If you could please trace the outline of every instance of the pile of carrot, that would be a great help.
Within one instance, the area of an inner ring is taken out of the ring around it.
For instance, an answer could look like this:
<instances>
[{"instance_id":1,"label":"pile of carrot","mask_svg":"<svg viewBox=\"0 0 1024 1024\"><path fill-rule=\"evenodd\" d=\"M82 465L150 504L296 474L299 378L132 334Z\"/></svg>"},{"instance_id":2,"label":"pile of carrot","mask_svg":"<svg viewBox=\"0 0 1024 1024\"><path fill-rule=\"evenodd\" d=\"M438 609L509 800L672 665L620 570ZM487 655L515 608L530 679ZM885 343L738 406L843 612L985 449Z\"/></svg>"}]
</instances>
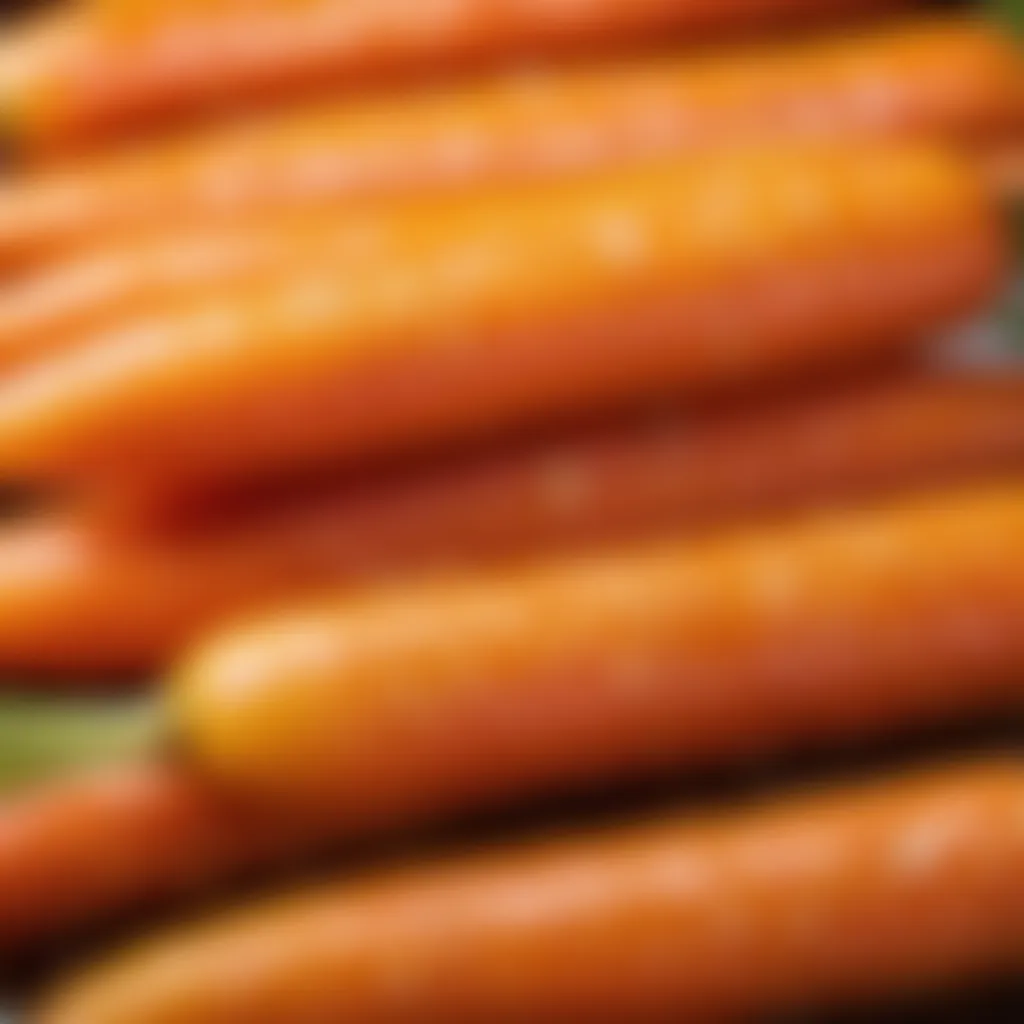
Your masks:
<instances>
[{"instance_id":1,"label":"pile of carrot","mask_svg":"<svg viewBox=\"0 0 1024 1024\"><path fill-rule=\"evenodd\" d=\"M815 790L697 810L689 804L551 843L519 838L501 816L573 799L840 752L1024 710L1024 372L957 365L946 339L999 306L1011 285L1024 123L1024 50L992 13L939 14L909 0L184 0L61 0L0 35L0 126L8 163L0 180L0 487L19 499L0 523L0 679L0 753L0 967L44 961L43 985L11 984L39 1024L235 1024L751 1020L938 993L1024 972L1024 758L984 753L905 773L876 768L859 784L809 780ZM409 860L266 902L265 891L384 844ZM425 855L412 839L485 820L502 835L493 854ZM245 882L252 904L212 923L167 930L153 918L231 899ZM106 928L158 933L127 953L109 953Z\"/></svg>"}]
</instances>

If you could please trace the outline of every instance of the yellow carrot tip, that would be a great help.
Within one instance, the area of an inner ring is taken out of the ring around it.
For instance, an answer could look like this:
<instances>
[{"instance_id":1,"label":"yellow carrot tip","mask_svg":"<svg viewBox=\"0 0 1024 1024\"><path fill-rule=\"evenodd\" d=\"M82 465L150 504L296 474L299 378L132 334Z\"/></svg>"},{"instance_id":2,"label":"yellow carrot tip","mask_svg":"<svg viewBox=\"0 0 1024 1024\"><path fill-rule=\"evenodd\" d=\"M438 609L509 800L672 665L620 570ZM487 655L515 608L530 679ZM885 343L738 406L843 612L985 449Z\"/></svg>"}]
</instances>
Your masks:
<instances>
[{"instance_id":1,"label":"yellow carrot tip","mask_svg":"<svg viewBox=\"0 0 1024 1024\"><path fill-rule=\"evenodd\" d=\"M141 700L60 700L11 696L0 698L0 794L82 769L96 768L155 755L163 744L165 720L160 702L148 698Z\"/></svg>"}]
</instances>

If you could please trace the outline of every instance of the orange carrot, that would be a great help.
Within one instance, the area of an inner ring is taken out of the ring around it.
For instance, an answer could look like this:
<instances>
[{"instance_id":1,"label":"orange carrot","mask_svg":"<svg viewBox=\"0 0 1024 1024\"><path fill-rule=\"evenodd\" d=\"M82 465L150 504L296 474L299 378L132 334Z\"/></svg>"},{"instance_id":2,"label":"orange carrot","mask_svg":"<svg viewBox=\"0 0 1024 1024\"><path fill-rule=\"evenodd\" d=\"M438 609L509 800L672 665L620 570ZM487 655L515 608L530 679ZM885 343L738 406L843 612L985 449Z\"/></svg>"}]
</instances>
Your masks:
<instances>
[{"instance_id":1,"label":"orange carrot","mask_svg":"<svg viewBox=\"0 0 1024 1024\"><path fill-rule=\"evenodd\" d=\"M260 906L158 940L63 983L36 1019L42 1024L277 1024L282 1021L436 1022L693 1021L751 1020L782 1011L834 1009L844 1003L899 997L982 981L1024 966L1024 827L1024 766L1009 758L842 786L699 819L683 818L371 876Z\"/></svg>"},{"instance_id":2,"label":"orange carrot","mask_svg":"<svg viewBox=\"0 0 1024 1024\"><path fill-rule=\"evenodd\" d=\"M72 256L7 284L0 293L0 366L5 370L75 345L81 338L123 320L145 316L149 311L216 295L241 283L250 288L296 268L332 266L340 274L345 266L383 259L395 236L394 224L402 214L402 205L374 211L349 211L341 215L286 215L268 220L127 237Z\"/></svg>"},{"instance_id":3,"label":"orange carrot","mask_svg":"<svg viewBox=\"0 0 1024 1024\"><path fill-rule=\"evenodd\" d=\"M704 542L671 544L459 580L430 582L326 600L231 629L201 647L177 672L170 698L184 741L204 771L239 790L353 822L405 822L671 765L693 766L877 733L1024 702L1024 488L936 496L877 509L835 514Z\"/></svg>"},{"instance_id":4,"label":"orange carrot","mask_svg":"<svg viewBox=\"0 0 1024 1024\"><path fill-rule=\"evenodd\" d=\"M228 883L245 869L291 865L310 851L542 794L673 766L698 766L888 733L962 715L1019 706L1024 655L1024 573L1019 562L1024 493L1019 490L821 519L731 539L446 586L417 587L275 618L206 648L180 673L169 703L89 716L23 704L3 706L0 783L50 772L48 757L60 765L141 755L170 725L204 783L174 768L124 768L83 783L58 784L47 795L8 802L0 813L0 940L13 952L158 902L189 896L195 882ZM216 779L230 780L231 802L218 795Z\"/></svg>"},{"instance_id":5,"label":"orange carrot","mask_svg":"<svg viewBox=\"0 0 1024 1024\"><path fill-rule=\"evenodd\" d=\"M898 349L974 308L1002 286L1005 251L1002 225L978 175L952 155L919 147L827 147L724 153L701 160L468 196L463 201L421 205L394 220L389 260L366 265L303 270L102 330L0 383L0 471L23 479L131 479L191 484L380 456L600 409L672 389L692 395Z\"/></svg>"},{"instance_id":6,"label":"orange carrot","mask_svg":"<svg viewBox=\"0 0 1024 1024\"><path fill-rule=\"evenodd\" d=\"M7 796L0 808L0 954L6 959L44 948L47 943L80 936L99 925L110 923L125 915L198 895L219 884L236 880L250 872L300 859L304 851L313 847L312 830L277 815L267 816L224 795L183 767L140 763L55 782L21 796Z\"/></svg>"},{"instance_id":7,"label":"orange carrot","mask_svg":"<svg viewBox=\"0 0 1024 1024\"><path fill-rule=\"evenodd\" d=\"M17 146L42 151L66 150L176 122L209 118L240 107L265 105L312 92L442 74L517 58L570 52L580 54L669 37L689 41L781 23L791 24L896 6L897 0L832 0L825 9L819 0L584 0L532 3L517 0L376 0L371 5L338 0L264 0L258 3L183 6L179 4L81 5L9 39L0 51L0 63L7 65L0 101L4 124Z\"/></svg>"},{"instance_id":8,"label":"orange carrot","mask_svg":"<svg viewBox=\"0 0 1024 1024\"><path fill-rule=\"evenodd\" d=\"M763 400L749 406L692 414L634 415L385 473L318 482L274 496L268 505L246 495L212 520L210 510L198 509L190 529L149 521L132 535L79 514L10 526L0 535L0 668L9 671L99 674L142 672L164 665L190 640L238 612L298 597L311 590L446 567L518 560L548 552L584 549L651 535L715 527L770 511L838 502L884 491L921 487L1024 468L1024 379L909 372Z\"/></svg>"},{"instance_id":9,"label":"orange carrot","mask_svg":"<svg viewBox=\"0 0 1024 1024\"><path fill-rule=\"evenodd\" d=\"M469 183L558 176L583 168L648 159L659 154L700 152L729 143L774 139L920 136L954 140L980 151L1019 137L1024 106L1020 54L1010 37L985 22L965 18L908 22L849 37L734 49L699 57L692 55L507 76L481 84L449 86L416 96L341 101L191 136L184 141L164 141L9 180L0 187L0 261L21 264L82 243L105 243L114 235L143 227L222 224L279 209L323 208L326 204L355 205L367 197L463 187Z\"/></svg>"}]
</instances>

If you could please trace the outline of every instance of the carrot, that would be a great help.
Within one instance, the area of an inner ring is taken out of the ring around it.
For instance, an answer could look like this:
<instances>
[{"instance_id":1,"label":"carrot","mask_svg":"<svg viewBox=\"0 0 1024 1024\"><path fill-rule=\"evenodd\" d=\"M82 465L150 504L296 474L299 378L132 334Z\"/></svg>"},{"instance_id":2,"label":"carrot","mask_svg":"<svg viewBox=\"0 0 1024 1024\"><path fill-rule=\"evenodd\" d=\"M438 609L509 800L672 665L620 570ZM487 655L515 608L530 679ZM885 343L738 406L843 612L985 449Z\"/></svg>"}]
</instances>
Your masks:
<instances>
[{"instance_id":1,"label":"carrot","mask_svg":"<svg viewBox=\"0 0 1024 1024\"><path fill-rule=\"evenodd\" d=\"M312 482L263 503L254 497L233 502L229 513L198 509L189 528L150 519L132 533L82 512L7 526L0 536L0 663L6 671L95 675L140 673L164 666L183 645L240 612L322 589L445 567L512 561L556 551L580 550L668 532L717 526L768 511L833 503L870 494L995 474L1024 467L1024 379L909 373L759 401L750 408L665 417L627 416L603 423L388 472Z\"/></svg>"},{"instance_id":2,"label":"carrot","mask_svg":"<svg viewBox=\"0 0 1024 1024\"><path fill-rule=\"evenodd\" d=\"M172 934L63 982L41 1011L39 1024L262 1024L286 1020L417 1021L724 1021L932 992L1018 970L1024 963L1024 828L1024 766L1009 759L902 775L793 796L700 819L685 817L386 873L317 889Z\"/></svg>"},{"instance_id":3,"label":"carrot","mask_svg":"<svg viewBox=\"0 0 1024 1024\"><path fill-rule=\"evenodd\" d=\"M6 527L0 535L0 667L8 671L101 675L149 671L165 664L200 633L243 611L306 595L308 591L449 567L514 561L548 552L593 548L651 535L711 528L767 512L837 503L852 498L1019 470L1024 464L1024 378L908 371L764 399L741 408L628 416L383 473L312 482L266 500L242 495L223 509L189 511L190 525L150 520L132 534L81 512Z\"/></svg>"},{"instance_id":4,"label":"carrot","mask_svg":"<svg viewBox=\"0 0 1024 1024\"><path fill-rule=\"evenodd\" d=\"M347 264L382 259L394 236L395 221L402 216L402 206L376 211L350 211L342 215L286 215L268 220L127 237L71 256L6 284L0 294L0 367L6 370L76 345L80 339L119 321L145 316L149 311L220 294L225 289L242 284L251 287L302 266L314 268L330 265L340 274Z\"/></svg>"},{"instance_id":5,"label":"carrot","mask_svg":"<svg viewBox=\"0 0 1024 1024\"><path fill-rule=\"evenodd\" d=\"M1020 489L823 517L722 540L454 584L411 587L266 620L205 647L178 672L168 700L90 714L27 701L1 708L3 781L21 781L70 766L138 758L171 732L191 769L112 767L95 782L55 784L36 815L36 797L10 801L0 815L0 936L12 952L192 891L191 879L227 884L243 870L291 865L306 853L546 794L672 766L693 768L909 729L944 719L1019 706L1024 658L1024 577L1019 560L1024 494Z\"/></svg>"},{"instance_id":6,"label":"carrot","mask_svg":"<svg viewBox=\"0 0 1024 1024\"><path fill-rule=\"evenodd\" d=\"M269 816L218 791L186 768L172 764L137 762L53 782L22 795L7 796L0 808L0 953L6 962L57 941L76 938L126 915L197 897L216 885L237 880L247 874L301 859L305 851L315 846L309 824L300 826L279 814Z\"/></svg>"},{"instance_id":7,"label":"carrot","mask_svg":"<svg viewBox=\"0 0 1024 1024\"><path fill-rule=\"evenodd\" d=\"M366 198L463 187L469 183L559 176L588 167L642 160L669 153L690 154L741 141L818 137L846 139L908 136L949 139L982 153L1019 138L1023 111L1020 54L1010 37L982 20L962 18L912 21L849 36L731 49L704 56L689 55L506 75L482 83L451 85L419 95L331 102L233 127L217 127L179 141L162 141L11 179L0 187L0 261L23 265L77 245L106 245L113 236L145 228L228 222L275 210L351 206Z\"/></svg>"},{"instance_id":8,"label":"carrot","mask_svg":"<svg viewBox=\"0 0 1024 1024\"><path fill-rule=\"evenodd\" d=\"M829 515L704 542L675 543L464 579L433 581L317 602L231 629L202 645L175 673L170 699L183 740L206 772L241 791L356 822L405 822L671 765L695 766L869 735L1024 701L1024 489L1013 487L922 498L888 507Z\"/></svg>"},{"instance_id":9,"label":"carrot","mask_svg":"<svg viewBox=\"0 0 1024 1024\"><path fill-rule=\"evenodd\" d=\"M48 152L80 148L115 137L150 132L168 124L201 120L242 107L261 106L312 93L440 75L526 57L570 53L581 54L670 37L684 42L781 23L793 24L896 6L894 0L833 0L826 12L818 0L582 0L571 3L523 3L519 0L449 0L442 4L413 0L376 0L371 5L338 0L265 0L261 3L202 5L133 4L126 8L80 4L8 41L0 52L0 62L15 68L3 76L0 103L4 125L19 149Z\"/></svg>"},{"instance_id":10,"label":"carrot","mask_svg":"<svg viewBox=\"0 0 1024 1024\"><path fill-rule=\"evenodd\" d=\"M458 203L425 204L396 221L390 261L302 271L108 328L0 383L0 471L10 478L68 480L128 479L183 487L333 462L353 462L596 410L673 389L688 395L845 362L905 346L990 297L1003 282L1005 233L979 177L954 156L924 147L810 147L722 154L705 159L471 196Z\"/></svg>"}]
</instances>

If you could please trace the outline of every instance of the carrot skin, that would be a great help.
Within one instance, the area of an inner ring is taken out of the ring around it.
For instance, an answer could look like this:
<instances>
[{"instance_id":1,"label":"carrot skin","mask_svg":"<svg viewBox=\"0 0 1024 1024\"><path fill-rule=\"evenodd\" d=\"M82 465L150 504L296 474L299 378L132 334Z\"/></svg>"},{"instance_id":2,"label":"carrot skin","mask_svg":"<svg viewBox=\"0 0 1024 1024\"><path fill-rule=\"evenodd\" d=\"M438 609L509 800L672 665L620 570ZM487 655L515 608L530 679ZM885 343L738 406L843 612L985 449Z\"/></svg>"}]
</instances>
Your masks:
<instances>
[{"instance_id":1,"label":"carrot skin","mask_svg":"<svg viewBox=\"0 0 1024 1024\"><path fill-rule=\"evenodd\" d=\"M523 4L515 0L459 0L430 8L420 0L379 0L370 6L330 0L299 4L278 0L269 3L187 9L146 4L127 12L97 7L80 7L10 40L0 58L18 70L3 77L2 108L16 143L29 152L67 152L128 135L149 133L171 124L189 123L319 92L428 78L524 58L571 53L579 55L668 38L691 42L779 23L800 24L815 15L822 21L895 6L894 0L834 0L825 13L817 0L746 0L730 3L690 0L587 0L569 10L558 4Z\"/></svg>"},{"instance_id":2,"label":"carrot skin","mask_svg":"<svg viewBox=\"0 0 1024 1024\"><path fill-rule=\"evenodd\" d=\"M646 537L712 529L769 514L1015 472L1024 466L1024 379L911 371L765 398L748 406L686 413L678 409L628 416L385 473L312 482L269 497L243 496L222 509L196 509L184 523L152 518L127 524L95 510L11 527L0 533L0 664L7 671L95 676L123 673L124 684L169 663L177 651L226 619L325 587L356 586L398 575L520 561L548 553L592 549Z\"/></svg>"},{"instance_id":3,"label":"carrot skin","mask_svg":"<svg viewBox=\"0 0 1024 1024\"><path fill-rule=\"evenodd\" d=\"M220 792L187 769L174 765L138 763L58 781L20 796L6 797L0 812L0 952L7 963L133 913L200 896L221 883L237 881L247 873L298 860L313 844L310 824L299 825L281 814L267 815Z\"/></svg>"},{"instance_id":4,"label":"carrot skin","mask_svg":"<svg viewBox=\"0 0 1024 1024\"><path fill-rule=\"evenodd\" d=\"M327 264L341 274L346 266L385 259L397 236L393 226L405 203L396 202L393 207L373 212L351 210L341 216L337 211L316 215L298 213L234 224L127 236L62 258L8 283L0 294L0 369L9 371L41 361L51 354L71 350L98 332L174 306L216 296L239 286L254 287L305 267L311 273Z\"/></svg>"},{"instance_id":5,"label":"carrot skin","mask_svg":"<svg viewBox=\"0 0 1024 1024\"><path fill-rule=\"evenodd\" d=\"M979 152L1021 137L1024 102L1021 56L1013 40L988 23L964 18L913 21L842 38L732 49L704 56L689 54L646 61L506 75L479 83L450 86L419 95L337 102L192 134L184 141L158 141L13 178L0 186L0 263L26 266L70 249L103 246L138 231L215 223L216 228L269 213L336 206L358 209L367 199L464 188L475 183L558 177L589 168L643 161L670 154L691 155L728 145L778 140L919 137L952 142Z\"/></svg>"},{"instance_id":6,"label":"carrot skin","mask_svg":"<svg viewBox=\"0 0 1024 1024\"><path fill-rule=\"evenodd\" d=\"M350 1020L368 1023L467 1021L740 1021L789 1010L824 1009L983 981L1024 964L1024 903L1019 882L1024 865L1024 768L1009 759L837 787L699 820L685 818L426 866L328 887L247 910L152 942L61 985L38 1019L43 1024L276 1024L280 1021Z\"/></svg>"},{"instance_id":7,"label":"carrot skin","mask_svg":"<svg viewBox=\"0 0 1024 1024\"><path fill-rule=\"evenodd\" d=\"M0 383L0 470L26 480L131 480L194 487L323 465L361 462L597 411L673 390L690 396L898 351L975 308L1003 285L1007 254L1004 228L978 175L951 154L914 146L815 147L744 152L493 193L415 207L395 217L387 262L290 276L166 310L98 333Z\"/></svg>"},{"instance_id":8,"label":"carrot skin","mask_svg":"<svg viewBox=\"0 0 1024 1024\"><path fill-rule=\"evenodd\" d=\"M207 773L241 792L352 822L407 822L671 767L692 767L899 731L903 728L1021 704L1024 651L1024 490L1001 486L817 516L704 541L676 542L452 580L439 580L317 602L227 630L195 651L176 672L170 698L184 741Z\"/></svg>"}]
</instances>

